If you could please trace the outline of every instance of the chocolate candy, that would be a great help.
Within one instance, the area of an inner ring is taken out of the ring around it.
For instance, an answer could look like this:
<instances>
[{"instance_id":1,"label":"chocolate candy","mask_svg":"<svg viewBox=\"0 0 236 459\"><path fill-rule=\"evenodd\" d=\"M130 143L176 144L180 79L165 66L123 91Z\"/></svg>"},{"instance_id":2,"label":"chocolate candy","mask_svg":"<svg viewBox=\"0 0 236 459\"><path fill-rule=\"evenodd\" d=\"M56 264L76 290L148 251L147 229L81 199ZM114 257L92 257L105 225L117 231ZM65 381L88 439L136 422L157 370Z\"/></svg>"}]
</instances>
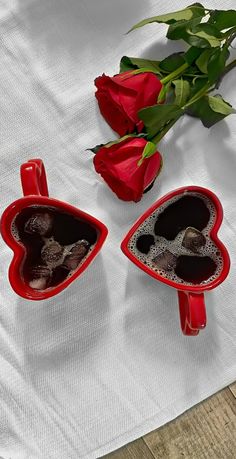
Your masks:
<instances>
[{"instance_id":1,"label":"chocolate candy","mask_svg":"<svg viewBox=\"0 0 236 459\"><path fill-rule=\"evenodd\" d=\"M80 262L88 252L90 245L87 240L80 240L71 248L69 256L68 254L65 259L63 264L67 269L72 270L76 269Z\"/></svg>"},{"instance_id":2,"label":"chocolate candy","mask_svg":"<svg viewBox=\"0 0 236 459\"><path fill-rule=\"evenodd\" d=\"M168 250L165 250L165 251L156 256L152 261L153 261L158 268L159 270L170 271L176 266L177 258L175 255Z\"/></svg>"},{"instance_id":3,"label":"chocolate candy","mask_svg":"<svg viewBox=\"0 0 236 459\"><path fill-rule=\"evenodd\" d=\"M30 287L35 289L37 290L41 290L45 289L50 279L51 275L51 270L46 266L41 265L37 265L33 267L32 267L29 274L30 274L31 279L29 283Z\"/></svg>"},{"instance_id":4,"label":"chocolate candy","mask_svg":"<svg viewBox=\"0 0 236 459\"><path fill-rule=\"evenodd\" d=\"M62 261L64 260L61 260L63 255L64 249L58 242L54 241L47 241L47 242L43 247L41 251L41 258L43 262L47 264L54 265L60 264L60 260Z\"/></svg>"},{"instance_id":5,"label":"chocolate candy","mask_svg":"<svg viewBox=\"0 0 236 459\"><path fill-rule=\"evenodd\" d=\"M206 241L206 239L204 235L198 230L192 227L188 227L185 232L183 237L182 246L192 251L193 252L198 252L198 249L205 245Z\"/></svg>"},{"instance_id":6,"label":"chocolate candy","mask_svg":"<svg viewBox=\"0 0 236 459\"><path fill-rule=\"evenodd\" d=\"M49 234L51 232L53 225L53 217L51 213L47 212L38 213L36 212L27 220L24 227L24 231L27 233L33 234L37 234L41 236L45 236Z\"/></svg>"}]
</instances>

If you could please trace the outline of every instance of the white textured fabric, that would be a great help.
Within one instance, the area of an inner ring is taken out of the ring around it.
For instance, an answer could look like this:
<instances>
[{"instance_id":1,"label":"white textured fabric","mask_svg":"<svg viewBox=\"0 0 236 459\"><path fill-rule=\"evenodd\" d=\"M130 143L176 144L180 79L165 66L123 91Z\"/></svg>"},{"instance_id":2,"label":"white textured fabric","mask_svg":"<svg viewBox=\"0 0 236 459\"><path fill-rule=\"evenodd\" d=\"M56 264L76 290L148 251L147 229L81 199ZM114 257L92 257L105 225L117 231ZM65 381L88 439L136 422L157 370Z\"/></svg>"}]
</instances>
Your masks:
<instances>
[{"instance_id":1,"label":"white textured fabric","mask_svg":"<svg viewBox=\"0 0 236 459\"><path fill-rule=\"evenodd\" d=\"M134 23L145 17L181 8L192 2L184 0L168 0L164 2L136 0L0 0L0 42L1 210L21 195L19 164L33 157L43 158L47 171L50 195L79 207L102 220L109 227L109 236L100 254L86 272L66 290L52 300L37 302L26 301L16 296L9 286L6 272L13 253L1 240L0 378L0 455L7 459L92 459L103 455L171 420L195 404L236 379L236 349L235 266L233 262L228 280L206 295L208 326L198 337L184 337L180 330L176 292L151 278L131 264L119 249L120 243L129 228L145 209L165 193L180 186L196 184L210 188L219 196L224 208L224 219L220 234L234 262L236 228L235 201L236 132L234 115L209 130L204 128L199 120L187 118L180 120L162 142L160 148L164 158L164 168L154 187L138 204L121 202L105 185L92 167L93 154L84 149L115 138L114 134L99 114L94 94L93 78L104 72L109 75L117 73L121 55L142 56L159 58L181 49L182 45L165 40L165 25L150 25L128 35L124 34ZM234 70L224 80L219 90L236 107L236 75ZM229 9L235 7L235 0L208 0L209 7Z\"/></svg>"}]
</instances>

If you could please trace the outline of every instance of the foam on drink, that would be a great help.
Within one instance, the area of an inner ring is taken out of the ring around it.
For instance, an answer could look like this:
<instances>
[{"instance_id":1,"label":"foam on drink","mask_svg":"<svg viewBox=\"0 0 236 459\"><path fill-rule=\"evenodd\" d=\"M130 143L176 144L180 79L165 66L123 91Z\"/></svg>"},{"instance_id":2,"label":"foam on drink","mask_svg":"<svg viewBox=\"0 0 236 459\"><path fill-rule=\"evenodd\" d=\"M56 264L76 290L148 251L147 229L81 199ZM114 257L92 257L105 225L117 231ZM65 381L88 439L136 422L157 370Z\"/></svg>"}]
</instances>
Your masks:
<instances>
[{"instance_id":1,"label":"foam on drink","mask_svg":"<svg viewBox=\"0 0 236 459\"><path fill-rule=\"evenodd\" d=\"M177 276L175 269L167 270L159 269L154 260L166 251L170 252L177 257L186 256L191 257L209 257L215 264L215 271L210 276L210 277L200 282L200 285L208 284L217 278L222 270L223 264L222 256L214 242L210 239L209 235L210 231L213 226L216 219L216 210L213 203L205 196L199 193L189 192L187 191L181 195L173 197L170 201L166 202L152 213L139 227L130 239L128 246L129 249L137 259L152 270L156 272L160 275L176 283L182 283L186 285L193 285L197 283L184 280ZM156 235L154 230L158 217L168 207L179 200L185 195L196 197L201 199L209 211L209 219L206 225L201 232L205 236L206 242L204 246L198 248L197 253L190 250L182 245L183 238L186 228L180 230L176 237L172 240L169 240L162 236ZM142 253L137 247L137 240L144 235L150 235L154 236L155 242L151 244L148 253Z\"/></svg>"}]
</instances>

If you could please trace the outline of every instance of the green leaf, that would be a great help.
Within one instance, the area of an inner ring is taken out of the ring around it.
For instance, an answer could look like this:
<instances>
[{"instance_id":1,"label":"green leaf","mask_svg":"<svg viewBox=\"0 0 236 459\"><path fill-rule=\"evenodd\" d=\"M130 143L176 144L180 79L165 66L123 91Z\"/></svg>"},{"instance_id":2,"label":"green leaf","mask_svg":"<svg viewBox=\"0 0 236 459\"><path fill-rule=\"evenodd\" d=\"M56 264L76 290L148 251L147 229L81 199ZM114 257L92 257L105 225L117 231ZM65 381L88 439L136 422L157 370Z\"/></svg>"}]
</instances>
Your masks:
<instances>
[{"instance_id":1,"label":"green leaf","mask_svg":"<svg viewBox=\"0 0 236 459\"><path fill-rule=\"evenodd\" d=\"M196 25L191 28L191 31L195 34L199 32L204 32L210 36L223 40L223 35L214 25L206 23L201 23Z\"/></svg>"},{"instance_id":2,"label":"green leaf","mask_svg":"<svg viewBox=\"0 0 236 459\"><path fill-rule=\"evenodd\" d=\"M174 53L170 55L161 61L160 60L159 66L161 70L170 73L174 71L184 64L185 62L185 60L183 56L185 54L182 52L178 53Z\"/></svg>"},{"instance_id":3,"label":"green leaf","mask_svg":"<svg viewBox=\"0 0 236 459\"><path fill-rule=\"evenodd\" d=\"M159 61L150 60L141 58L137 58L133 57L124 56L121 58L120 65L120 73L122 73L129 70L141 69L142 68L147 68L151 71L152 69L156 73L160 71L159 66Z\"/></svg>"},{"instance_id":4,"label":"green leaf","mask_svg":"<svg viewBox=\"0 0 236 459\"><path fill-rule=\"evenodd\" d=\"M195 76L199 75L197 76L202 76L197 66L193 64L193 65L187 68L186 70L187 71L183 73L183 76L189 77L189 76L191 77L197 75Z\"/></svg>"},{"instance_id":5,"label":"green leaf","mask_svg":"<svg viewBox=\"0 0 236 459\"><path fill-rule=\"evenodd\" d=\"M186 113L194 117L200 118L200 119L205 127L209 128L226 117L228 114L235 113L231 106L221 99L224 102L213 101L209 98L217 99L217 96L208 96L204 96L192 105L187 108ZM211 108L214 107L214 110Z\"/></svg>"},{"instance_id":6,"label":"green leaf","mask_svg":"<svg viewBox=\"0 0 236 459\"><path fill-rule=\"evenodd\" d=\"M147 132L149 138L153 137L166 123L176 118L181 114L185 112L178 106L173 104L173 105L166 104L164 105L156 105L142 109L138 113L139 118L143 121L146 128Z\"/></svg>"},{"instance_id":7,"label":"green leaf","mask_svg":"<svg viewBox=\"0 0 236 459\"><path fill-rule=\"evenodd\" d=\"M124 73L123 72L139 68L138 66L132 63L132 58L131 58L127 56L123 56L120 61L120 73Z\"/></svg>"},{"instance_id":8,"label":"green leaf","mask_svg":"<svg viewBox=\"0 0 236 459\"><path fill-rule=\"evenodd\" d=\"M208 74L208 67L207 69L209 59L212 53L212 49L210 49L208 48L203 51L202 51L200 55L196 61L196 64L199 69L202 73Z\"/></svg>"},{"instance_id":9,"label":"green leaf","mask_svg":"<svg viewBox=\"0 0 236 459\"><path fill-rule=\"evenodd\" d=\"M87 148L86 151L92 151L95 155L103 146L104 148L105 144L99 144L91 148Z\"/></svg>"},{"instance_id":10,"label":"green leaf","mask_svg":"<svg viewBox=\"0 0 236 459\"><path fill-rule=\"evenodd\" d=\"M227 47L222 47L224 48L217 48L211 56L210 56L207 68L208 72L208 78L210 83L211 83L215 82L223 71L225 67L226 60L227 60L230 54Z\"/></svg>"},{"instance_id":11,"label":"green leaf","mask_svg":"<svg viewBox=\"0 0 236 459\"><path fill-rule=\"evenodd\" d=\"M141 158L138 162L138 166L140 166L142 164L143 160L148 158L152 156L156 151L156 146L155 144L151 142L147 142L147 143L143 151Z\"/></svg>"},{"instance_id":12,"label":"green leaf","mask_svg":"<svg viewBox=\"0 0 236 459\"><path fill-rule=\"evenodd\" d=\"M172 82L175 87L175 104L181 107L182 106L186 103L189 97L190 93L190 85L188 81L182 79L182 78Z\"/></svg>"},{"instance_id":13,"label":"green leaf","mask_svg":"<svg viewBox=\"0 0 236 459\"><path fill-rule=\"evenodd\" d=\"M138 135L134 134L128 134L126 135L121 137L113 141L107 142L108 143L104 144L104 147L108 148L112 146L113 145L117 144L129 138L136 137L144 137L144 135L142 134Z\"/></svg>"},{"instance_id":14,"label":"green leaf","mask_svg":"<svg viewBox=\"0 0 236 459\"><path fill-rule=\"evenodd\" d=\"M188 38L187 28L188 29L190 29L195 25L199 24L202 18L200 16L189 21L183 20L177 22L170 25L167 31L166 37L169 39L173 40L177 40L182 39L186 41L186 37Z\"/></svg>"},{"instance_id":15,"label":"green leaf","mask_svg":"<svg viewBox=\"0 0 236 459\"><path fill-rule=\"evenodd\" d=\"M231 27L236 26L236 11L234 10L216 10L210 13L210 18L209 22L213 23L215 27L219 30L223 30Z\"/></svg>"},{"instance_id":16,"label":"green leaf","mask_svg":"<svg viewBox=\"0 0 236 459\"><path fill-rule=\"evenodd\" d=\"M206 74L205 78L198 79L195 83L192 83L190 91L190 98L191 98L205 86L208 79L207 75Z\"/></svg>"},{"instance_id":17,"label":"green leaf","mask_svg":"<svg viewBox=\"0 0 236 459\"><path fill-rule=\"evenodd\" d=\"M182 20L190 20L193 16L193 14L191 10L186 8L187 9L177 11L175 12L149 18L143 20L138 23L131 28L130 31L141 27L147 24L153 23L153 22L170 24L177 21Z\"/></svg>"},{"instance_id":18,"label":"green leaf","mask_svg":"<svg viewBox=\"0 0 236 459\"><path fill-rule=\"evenodd\" d=\"M208 96L208 100L210 108L215 112L222 114L226 116L231 114L235 114L236 112L236 110L227 102L219 95L214 95L216 96Z\"/></svg>"},{"instance_id":19,"label":"green leaf","mask_svg":"<svg viewBox=\"0 0 236 459\"><path fill-rule=\"evenodd\" d=\"M203 17L196 17L189 21L179 21L175 23L170 25L167 32L167 38L174 40L182 39L194 47L199 48L203 48L219 46L223 36L219 30L213 25L210 25L206 23L200 23L202 18Z\"/></svg>"},{"instance_id":20,"label":"green leaf","mask_svg":"<svg viewBox=\"0 0 236 459\"><path fill-rule=\"evenodd\" d=\"M203 38L197 36L193 34L186 33L186 38L185 36L184 41L192 46L200 48L209 48L210 46L209 42Z\"/></svg>"},{"instance_id":21,"label":"green leaf","mask_svg":"<svg viewBox=\"0 0 236 459\"><path fill-rule=\"evenodd\" d=\"M203 50L193 46L188 49L188 50L184 55L185 60L189 65L193 64L198 57L199 57Z\"/></svg>"},{"instance_id":22,"label":"green leaf","mask_svg":"<svg viewBox=\"0 0 236 459\"><path fill-rule=\"evenodd\" d=\"M143 20L133 26L129 31L129 32L133 30L141 27L145 25L153 22L171 24L176 22L177 21L184 20L186 21L198 16L202 16L201 17L205 15L205 11L203 7L195 6L192 5L184 9L162 15L156 16L149 18Z\"/></svg>"},{"instance_id":23,"label":"green leaf","mask_svg":"<svg viewBox=\"0 0 236 459\"><path fill-rule=\"evenodd\" d=\"M235 26L231 28L226 30L226 31L223 32L224 39L230 39L231 37L235 38L236 26Z\"/></svg>"},{"instance_id":24,"label":"green leaf","mask_svg":"<svg viewBox=\"0 0 236 459\"><path fill-rule=\"evenodd\" d=\"M224 115L214 112L209 106L208 100L207 96L204 96L186 109L186 113L189 115L200 119L205 127L209 128L224 118Z\"/></svg>"},{"instance_id":25,"label":"green leaf","mask_svg":"<svg viewBox=\"0 0 236 459\"><path fill-rule=\"evenodd\" d=\"M208 81L208 78L206 74L205 77L198 78L197 80L196 76L190 83L190 90L189 101L193 99L195 96L196 95L205 88Z\"/></svg>"},{"instance_id":26,"label":"green leaf","mask_svg":"<svg viewBox=\"0 0 236 459\"><path fill-rule=\"evenodd\" d=\"M186 41L193 46L196 46L201 48L218 47L219 47L221 43L220 39L217 38L212 35L210 35L203 30L197 32L193 32L189 29L187 30L188 36L185 40Z\"/></svg>"},{"instance_id":27,"label":"green leaf","mask_svg":"<svg viewBox=\"0 0 236 459\"><path fill-rule=\"evenodd\" d=\"M192 80L192 84L195 85L196 81L199 79L204 79L204 84L205 86L207 79L206 81L207 75L203 76L205 75L196 75Z\"/></svg>"},{"instance_id":28,"label":"green leaf","mask_svg":"<svg viewBox=\"0 0 236 459\"><path fill-rule=\"evenodd\" d=\"M205 7L201 4L197 2L196 2L188 6L188 8L194 7L192 6L198 7L205 10Z\"/></svg>"},{"instance_id":29,"label":"green leaf","mask_svg":"<svg viewBox=\"0 0 236 459\"><path fill-rule=\"evenodd\" d=\"M158 96L157 102L158 104L164 102L171 86L171 82L170 80L167 84L163 85L162 86L161 90Z\"/></svg>"}]
</instances>

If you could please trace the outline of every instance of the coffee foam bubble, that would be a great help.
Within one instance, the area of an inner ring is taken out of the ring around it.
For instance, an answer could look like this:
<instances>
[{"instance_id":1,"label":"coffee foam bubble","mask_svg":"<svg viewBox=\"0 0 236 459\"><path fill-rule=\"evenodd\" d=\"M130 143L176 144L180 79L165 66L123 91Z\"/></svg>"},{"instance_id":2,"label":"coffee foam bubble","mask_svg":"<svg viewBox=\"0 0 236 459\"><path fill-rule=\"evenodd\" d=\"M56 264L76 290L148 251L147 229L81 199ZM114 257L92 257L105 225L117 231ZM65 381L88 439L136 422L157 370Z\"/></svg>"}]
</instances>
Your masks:
<instances>
[{"instance_id":1,"label":"coffee foam bubble","mask_svg":"<svg viewBox=\"0 0 236 459\"><path fill-rule=\"evenodd\" d=\"M216 219L216 210L214 204L205 196L199 193L187 192L180 195L176 196L158 208L140 225L138 229L131 238L128 244L129 249L137 259L153 271L166 278L174 282L189 285L197 285L190 282L187 282L177 276L174 269L168 272L158 268L156 264L151 260L166 250L168 250L172 253L177 256L183 255L208 256L213 259L217 266L215 273L211 277L206 280L201 282L200 285L205 285L211 282L217 278L222 270L223 266L223 260L218 248L209 236L210 231L213 226ZM156 236L154 230L155 223L159 215L170 205L186 195L190 196L194 196L201 198L210 212L210 217L206 227L202 230L202 234L206 237L206 242L205 246L198 249L198 253L194 253L190 250L182 246L182 242L185 230L180 231L174 240L168 240L161 236ZM154 236L155 240L155 244L150 246L149 254L144 254L139 251L136 246L137 240L142 234L150 234Z\"/></svg>"},{"instance_id":2,"label":"coffee foam bubble","mask_svg":"<svg viewBox=\"0 0 236 459\"><path fill-rule=\"evenodd\" d=\"M20 239L18 231L16 227L15 222L12 222L11 229L12 236L18 241L20 241Z\"/></svg>"}]
</instances>

